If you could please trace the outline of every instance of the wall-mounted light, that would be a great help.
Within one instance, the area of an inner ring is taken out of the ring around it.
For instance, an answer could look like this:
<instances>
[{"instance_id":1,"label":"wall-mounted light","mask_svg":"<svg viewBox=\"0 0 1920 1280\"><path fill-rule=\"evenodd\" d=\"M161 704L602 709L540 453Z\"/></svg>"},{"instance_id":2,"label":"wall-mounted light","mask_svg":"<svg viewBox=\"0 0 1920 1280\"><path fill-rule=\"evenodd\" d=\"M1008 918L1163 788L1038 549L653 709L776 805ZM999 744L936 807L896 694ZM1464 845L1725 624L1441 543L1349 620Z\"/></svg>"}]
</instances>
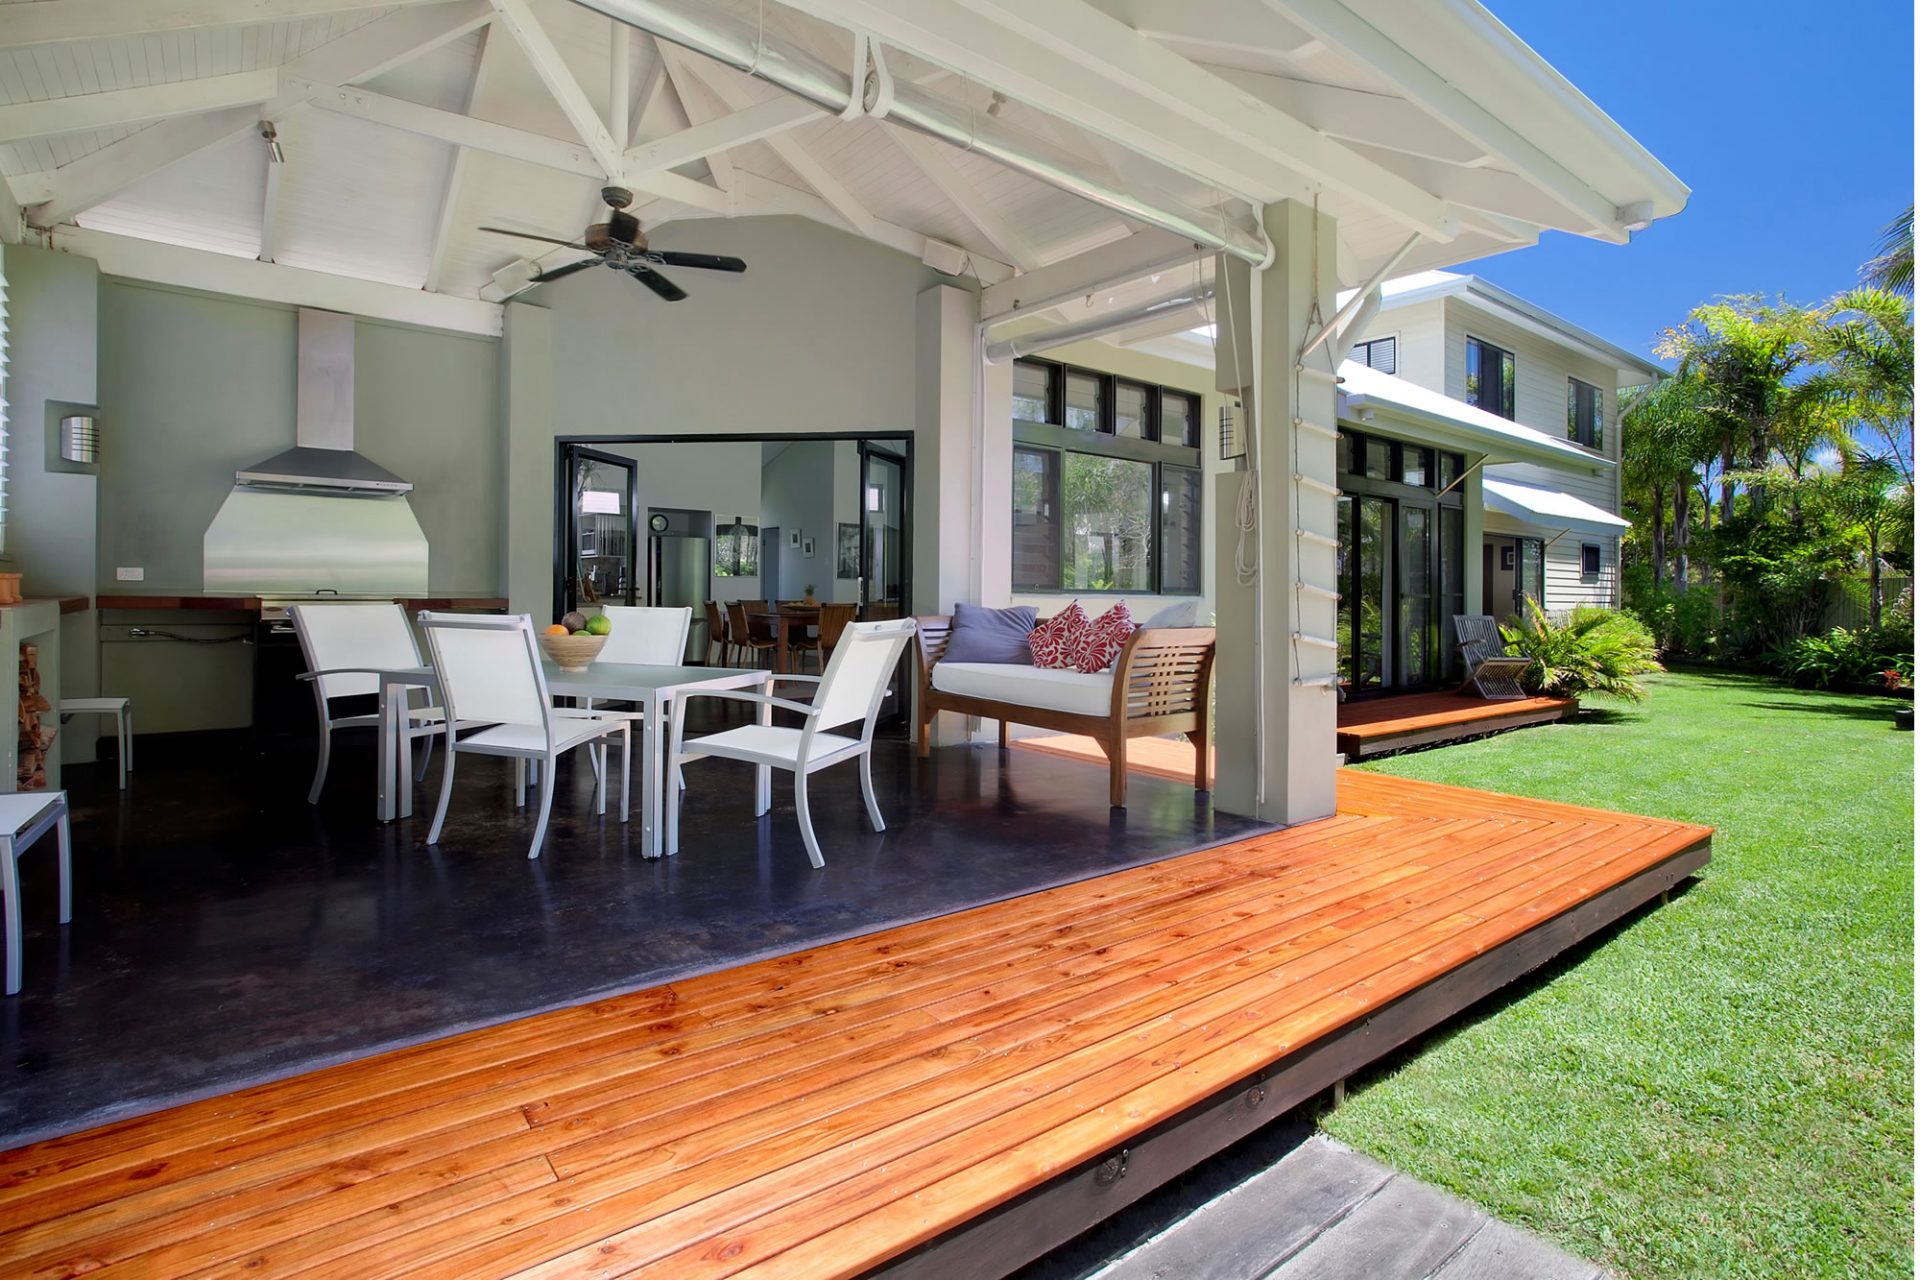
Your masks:
<instances>
[{"instance_id":1,"label":"wall-mounted light","mask_svg":"<svg viewBox=\"0 0 1920 1280\"><path fill-rule=\"evenodd\" d=\"M83 415L63 417L60 421L60 453L63 460L79 463L98 463L98 425L95 417Z\"/></svg>"},{"instance_id":2,"label":"wall-mounted light","mask_svg":"<svg viewBox=\"0 0 1920 1280\"><path fill-rule=\"evenodd\" d=\"M866 489L865 507L868 512L879 512L881 508L881 491L878 485L869 485Z\"/></svg>"},{"instance_id":3,"label":"wall-mounted light","mask_svg":"<svg viewBox=\"0 0 1920 1280\"><path fill-rule=\"evenodd\" d=\"M285 155L282 147L278 140L276 127L271 121L261 121L259 127L260 135L266 143L270 162L276 164L283 164L285 160Z\"/></svg>"}]
</instances>

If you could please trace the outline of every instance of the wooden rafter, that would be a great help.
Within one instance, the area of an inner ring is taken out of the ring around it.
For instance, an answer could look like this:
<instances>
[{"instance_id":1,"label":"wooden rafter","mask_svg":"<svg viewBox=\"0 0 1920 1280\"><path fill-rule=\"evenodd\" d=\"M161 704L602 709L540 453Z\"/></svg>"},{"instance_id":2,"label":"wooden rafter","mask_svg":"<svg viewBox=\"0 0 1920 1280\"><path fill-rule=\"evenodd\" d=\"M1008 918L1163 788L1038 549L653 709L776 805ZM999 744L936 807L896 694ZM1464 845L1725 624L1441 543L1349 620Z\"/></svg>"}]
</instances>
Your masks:
<instances>
[{"instance_id":1,"label":"wooden rafter","mask_svg":"<svg viewBox=\"0 0 1920 1280\"><path fill-rule=\"evenodd\" d=\"M155 35L229 25L274 22L326 16L350 11L436 3L441 0L40 0L32 4L20 5L0 25L0 47L15 47L122 36Z\"/></svg>"},{"instance_id":2,"label":"wooden rafter","mask_svg":"<svg viewBox=\"0 0 1920 1280\"><path fill-rule=\"evenodd\" d=\"M267 69L12 104L0 107L0 143L4 143L144 123L160 119L265 102L273 98L278 90L277 72Z\"/></svg>"},{"instance_id":3,"label":"wooden rafter","mask_svg":"<svg viewBox=\"0 0 1920 1280\"><path fill-rule=\"evenodd\" d=\"M707 90L693 73L688 57L679 48L662 41L656 41L658 56L674 95L691 127L701 127L719 118L720 113L711 107L706 98ZM733 184L733 164L723 149L715 149L703 156L717 186L724 190L730 190Z\"/></svg>"},{"instance_id":4,"label":"wooden rafter","mask_svg":"<svg viewBox=\"0 0 1920 1280\"><path fill-rule=\"evenodd\" d=\"M616 184L624 184L622 152L545 29L525 0L491 0L496 14L527 57L538 76L600 166L603 177Z\"/></svg>"},{"instance_id":5,"label":"wooden rafter","mask_svg":"<svg viewBox=\"0 0 1920 1280\"><path fill-rule=\"evenodd\" d=\"M423 286L428 292L442 292L449 253L456 231L455 220L472 162L470 148L456 146L442 198L426 275ZM490 25L481 35L482 42L464 104L464 113L469 114L484 100L490 79L490 69L497 64L498 43Z\"/></svg>"}]
</instances>

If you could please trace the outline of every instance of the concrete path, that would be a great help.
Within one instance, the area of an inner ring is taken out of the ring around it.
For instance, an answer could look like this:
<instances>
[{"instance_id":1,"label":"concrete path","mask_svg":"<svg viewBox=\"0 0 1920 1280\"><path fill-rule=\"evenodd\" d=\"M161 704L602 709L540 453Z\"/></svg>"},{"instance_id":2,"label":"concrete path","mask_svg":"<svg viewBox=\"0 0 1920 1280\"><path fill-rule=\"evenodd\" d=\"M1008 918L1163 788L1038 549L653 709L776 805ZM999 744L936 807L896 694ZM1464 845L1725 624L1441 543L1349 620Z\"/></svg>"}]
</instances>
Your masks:
<instances>
[{"instance_id":1,"label":"concrete path","mask_svg":"<svg viewBox=\"0 0 1920 1280\"><path fill-rule=\"evenodd\" d=\"M1462 1200L1391 1169L1324 1136L1314 1135L1300 1142L1278 1162L1227 1189L1090 1274L1090 1280L1601 1280L1607 1273L1527 1233L1497 1221Z\"/></svg>"}]
</instances>

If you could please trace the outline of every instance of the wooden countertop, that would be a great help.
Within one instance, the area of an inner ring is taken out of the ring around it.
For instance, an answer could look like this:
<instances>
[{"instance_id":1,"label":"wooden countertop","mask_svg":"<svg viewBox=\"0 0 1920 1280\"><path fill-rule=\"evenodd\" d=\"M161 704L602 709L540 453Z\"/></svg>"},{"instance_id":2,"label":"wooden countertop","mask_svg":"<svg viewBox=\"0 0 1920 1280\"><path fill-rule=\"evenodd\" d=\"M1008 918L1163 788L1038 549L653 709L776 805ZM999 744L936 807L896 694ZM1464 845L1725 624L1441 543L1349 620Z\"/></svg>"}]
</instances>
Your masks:
<instances>
[{"instance_id":1,"label":"wooden countertop","mask_svg":"<svg viewBox=\"0 0 1920 1280\"><path fill-rule=\"evenodd\" d=\"M0 605L0 609L48 603L57 603L61 615L83 611L92 606L92 601L86 596L75 597L47 598L29 597L10 605Z\"/></svg>"},{"instance_id":2,"label":"wooden countertop","mask_svg":"<svg viewBox=\"0 0 1920 1280\"><path fill-rule=\"evenodd\" d=\"M191 610L196 611L259 612L263 604L259 596L183 595L101 595L95 603L102 610L159 611ZM453 611L506 611L508 604L505 598L461 597L396 598L395 603L422 609Z\"/></svg>"}]
</instances>

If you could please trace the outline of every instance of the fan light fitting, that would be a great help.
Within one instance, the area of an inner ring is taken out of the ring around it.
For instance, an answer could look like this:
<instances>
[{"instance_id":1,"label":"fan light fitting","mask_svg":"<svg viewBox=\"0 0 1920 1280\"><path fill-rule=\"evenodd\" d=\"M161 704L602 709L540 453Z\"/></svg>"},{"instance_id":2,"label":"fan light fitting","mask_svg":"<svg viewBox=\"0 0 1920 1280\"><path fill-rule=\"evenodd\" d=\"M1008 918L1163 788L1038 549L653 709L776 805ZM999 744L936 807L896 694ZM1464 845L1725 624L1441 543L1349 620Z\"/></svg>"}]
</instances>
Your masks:
<instances>
[{"instance_id":1,"label":"fan light fitting","mask_svg":"<svg viewBox=\"0 0 1920 1280\"><path fill-rule=\"evenodd\" d=\"M259 128L260 135L266 143L270 162L276 164L285 164L285 152L278 140L276 127L271 121L261 121Z\"/></svg>"}]
</instances>

